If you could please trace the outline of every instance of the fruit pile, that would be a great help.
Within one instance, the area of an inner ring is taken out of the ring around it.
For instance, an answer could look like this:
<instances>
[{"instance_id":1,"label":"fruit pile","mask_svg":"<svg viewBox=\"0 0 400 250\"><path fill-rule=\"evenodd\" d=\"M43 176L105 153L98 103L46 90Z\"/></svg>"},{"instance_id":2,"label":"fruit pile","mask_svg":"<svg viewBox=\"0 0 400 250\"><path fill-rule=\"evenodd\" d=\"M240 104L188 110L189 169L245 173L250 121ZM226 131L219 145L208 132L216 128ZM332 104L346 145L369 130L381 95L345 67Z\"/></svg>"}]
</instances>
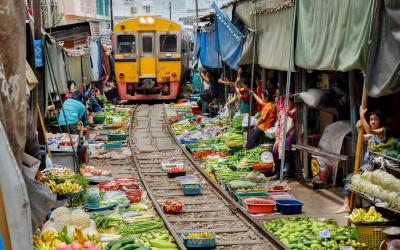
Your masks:
<instances>
[{"instance_id":1,"label":"fruit pile","mask_svg":"<svg viewBox=\"0 0 400 250\"><path fill-rule=\"evenodd\" d=\"M76 193L79 192L82 188L82 186L80 184L76 183L74 183L70 180L66 180L65 182L57 184L56 182L52 180L49 180L45 182L45 185L49 187L51 190L53 194L59 194L57 195L64 194Z\"/></svg>"},{"instance_id":2,"label":"fruit pile","mask_svg":"<svg viewBox=\"0 0 400 250\"><path fill-rule=\"evenodd\" d=\"M213 234L209 232L205 231L206 232L194 232L186 234L185 234L184 238L187 239L200 239L213 238L215 237L214 234Z\"/></svg>"},{"instance_id":3,"label":"fruit pile","mask_svg":"<svg viewBox=\"0 0 400 250\"><path fill-rule=\"evenodd\" d=\"M367 213L364 209L358 208L360 209L354 209L349 217L350 219L353 223L364 222L383 222L384 220L383 215L376 211L376 210L374 206L371 206Z\"/></svg>"}]
</instances>

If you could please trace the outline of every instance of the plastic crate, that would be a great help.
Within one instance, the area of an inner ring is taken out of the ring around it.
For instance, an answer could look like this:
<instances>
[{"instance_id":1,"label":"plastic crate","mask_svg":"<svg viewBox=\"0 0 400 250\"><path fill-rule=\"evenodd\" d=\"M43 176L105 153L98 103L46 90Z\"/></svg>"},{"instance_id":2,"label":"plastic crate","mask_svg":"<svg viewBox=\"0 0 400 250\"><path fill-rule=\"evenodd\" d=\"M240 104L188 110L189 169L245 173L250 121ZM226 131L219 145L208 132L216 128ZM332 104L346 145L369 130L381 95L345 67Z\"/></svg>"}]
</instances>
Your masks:
<instances>
[{"instance_id":1,"label":"plastic crate","mask_svg":"<svg viewBox=\"0 0 400 250\"><path fill-rule=\"evenodd\" d=\"M197 248L215 248L216 246L216 238L214 233L210 232L215 237L211 238L197 238L189 239L185 238L186 235L190 233L194 233L197 231L185 231L181 233L182 237L183 237L185 246L190 249Z\"/></svg>"},{"instance_id":2,"label":"plastic crate","mask_svg":"<svg viewBox=\"0 0 400 250\"><path fill-rule=\"evenodd\" d=\"M122 148L122 143L118 142L114 143L104 143L103 145L105 149L115 149Z\"/></svg>"},{"instance_id":3,"label":"plastic crate","mask_svg":"<svg viewBox=\"0 0 400 250\"><path fill-rule=\"evenodd\" d=\"M276 202L276 206L277 210L279 213L288 215L293 214L301 214L302 212L302 207L304 204L304 203L296 199L292 200L277 199Z\"/></svg>"},{"instance_id":4,"label":"plastic crate","mask_svg":"<svg viewBox=\"0 0 400 250\"><path fill-rule=\"evenodd\" d=\"M194 115L199 114L201 114L201 109L198 107L192 107L192 112Z\"/></svg>"},{"instance_id":5,"label":"plastic crate","mask_svg":"<svg viewBox=\"0 0 400 250\"><path fill-rule=\"evenodd\" d=\"M129 134L108 134L108 141L125 141L127 139L128 135Z\"/></svg>"},{"instance_id":6,"label":"plastic crate","mask_svg":"<svg viewBox=\"0 0 400 250\"><path fill-rule=\"evenodd\" d=\"M162 169L166 171L172 168L184 168L184 164L181 162L162 162L161 165L162 165Z\"/></svg>"},{"instance_id":7,"label":"plastic crate","mask_svg":"<svg viewBox=\"0 0 400 250\"><path fill-rule=\"evenodd\" d=\"M181 138L179 141L180 144L187 144L194 143L199 141L199 139L195 138Z\"/></svg>"},{"instance_id":8,"label":"plastic crate","mask_svg":"<svg viewBox=\"0 0 400 250\"><path fill-rule=\"evenodd\" d=\"M101 114L97 114L93 119L94 124L103 124L105 120L106 117L105 116Z\"/></svg>"},{"instance_id":9,"label":"plastic crate","mask_svg":"<svg viewBox=\"0 0 400 250\"><path fill-rule=\"evenodd\" d=\"M270 195L266 192L247 192L249 193L241 192L237 192L235 195L236 200L240 203L239 204L243 205L242 200L241 198L248 197L267 197Z\"/></svg>"},{"instance_id":10,"label":"plastic crate","mask_svg":"<svg viewBox=\"0 0 400 250\"><path fill-rule=\"evenodd\" d=\"M199 184L183 184L182 183L181 188L184 194L185 195L189 196L190 195L197 195L201 194L201 185Z\"/></svg>"},{"instance_id":11,"label":"plastic crate","mask_svg":"<svg viewBox=\"0 0 400 250\"><path fill-rule=\"evenodd\" d=\"M176 177L176 179L180 185L185 184L199 184L200 181L198 177L194 175L186 175L188 176L184 176Z\"/></svg>"},{"instance_id":12,"label":"plastic crate","mask_svg":"<svg viewBox=\"0 0 400 250\"><path fill-rule=\"evenodd\" d=\"M275 201L269 198L253 197L249 197L245 198L242 198L242 200L245 205L245 207L249 213L254 214L262 214L273 213L274 211L275 205ZM260 200L261 201L265 202L265 204L250 203L250 198L255 198Z\"/></svg>"},{"instance_id":13,"label":"plastic crate","mask_svg":"<svg viewBox=\"0 0 400 250\"><path fill-rule=\"evenodd\" d=\"M167 177L171 179L171 178L175 178L180 176L184 176L186 175L186 171L181 171L183 172L167 172Z\"/></svg>"},{"instance_id":14,"label":"plastic crate","mask_svg":"<svg viewBox=\"0 0 400 250\"><path fill-rule=\"evenodd\" d=\"M364 243L369 247L373 249L379 249L381 242L384 240L385 236L383 232L383 230L388 226L386 225L367 225L357 224L355 225L358 236L358 241L362 243Z\"/></svg>"}]
</instances>

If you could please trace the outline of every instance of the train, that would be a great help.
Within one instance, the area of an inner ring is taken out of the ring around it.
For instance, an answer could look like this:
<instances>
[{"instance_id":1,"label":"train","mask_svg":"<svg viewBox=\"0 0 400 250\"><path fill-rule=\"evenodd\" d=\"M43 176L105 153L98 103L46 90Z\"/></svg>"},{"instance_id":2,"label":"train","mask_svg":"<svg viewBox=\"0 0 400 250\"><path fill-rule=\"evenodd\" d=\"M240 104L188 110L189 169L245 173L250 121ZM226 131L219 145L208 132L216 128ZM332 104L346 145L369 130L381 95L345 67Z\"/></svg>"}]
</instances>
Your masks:
<instances>
[{"instance_id":1,"label":"train","mask_svg":"<svg viewBox=\"0 0 400 250\"><path fill-rule=\"evenodd\" d=\"M185 34L180 24L164 18L156 16L142 16L125 20L115 25L112 33L114 66L115 78L117 85L118 93L121 100L176 100L183 86L186 72L188 72L188 65L190 50L190 39Z\"/></svg>"}]
</instances>

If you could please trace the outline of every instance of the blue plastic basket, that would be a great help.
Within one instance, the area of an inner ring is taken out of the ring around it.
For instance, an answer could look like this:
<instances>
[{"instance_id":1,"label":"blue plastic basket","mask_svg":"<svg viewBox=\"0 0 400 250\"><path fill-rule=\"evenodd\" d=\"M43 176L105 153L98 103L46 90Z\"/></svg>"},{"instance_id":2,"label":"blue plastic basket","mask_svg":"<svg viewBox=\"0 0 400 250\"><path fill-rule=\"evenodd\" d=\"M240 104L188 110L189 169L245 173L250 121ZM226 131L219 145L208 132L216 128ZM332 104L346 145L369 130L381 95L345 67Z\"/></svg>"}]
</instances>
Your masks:
<instances>
[{"instance_id":1,"label":"blue plastic basket","mask_svg":"<svg viewBox=\"0 0 400 250\"><path fill-rule=\"evenodd\" d=\"M285 199L277 199L276 202L276 206L277 210L279 213L288 215L293 214L301 214L302 212L302 207L304 204L302 201L294 199L295 200Z\"/></svg>"},{"instance_id":2,"label":"blue plastic basket","mask_svg":"<svg viewBox=\"0 0 400 250\"><path fill-rule=\"evenodd\" d=\"M216 246L216 240L215 235L214 233L210 233L214 235L214 237L212 238L202 238L186 239L185 236L190 233L194 232L196 231L185 231L181 233L182 237L183 237L185 246L190 249L195 248L215 248Z\"/></svg>"},{"instance_id":3,"label":"blue plastic basket","mask_svg":"<svg viewBox=\"0 0 400 250\"><path fill-rule=\"evenodd\" d=\"M195 138L188 138L190 139L185 138L181 138L179 141L180 144L187 144L194 143L199 141L199 139Z\"/></svg>"},{"instance_id":4,"label":"blue plastic basket","mask_svg":"<svg viewBox=\"0 0 400 250\"><path fill-rule=\"evenodd\" d=\"M190 195L197 195L201 194L201 185L199 184L183 184L182 183L181 188L184 194L185 195L189 196Z\"/></svg>"}]
</instances>

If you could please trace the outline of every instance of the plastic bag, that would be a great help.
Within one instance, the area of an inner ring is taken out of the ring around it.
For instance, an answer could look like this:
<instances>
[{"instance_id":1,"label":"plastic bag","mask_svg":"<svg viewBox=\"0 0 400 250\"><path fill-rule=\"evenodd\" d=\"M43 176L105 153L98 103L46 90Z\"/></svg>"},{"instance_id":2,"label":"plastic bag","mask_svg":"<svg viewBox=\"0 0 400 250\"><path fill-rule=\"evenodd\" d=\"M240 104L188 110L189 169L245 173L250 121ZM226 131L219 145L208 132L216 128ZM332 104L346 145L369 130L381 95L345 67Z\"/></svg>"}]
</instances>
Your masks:
<instances>
[{"instance_id":1,"label":"plastic bag","mask_svg":"<svg viewBox=\"0 0 400 250\"><path fill-rule=\"evenodd\" d=\"M313 158L311 162L312 168L313 182L316 183L327 184L329 179L331 178L332 170L332 162L329 160L325 158L313 155L312 154L312 158Z\"/></svg>"},{"instance_id":2,"label":"plastic bag","mask_svg":"<svg viewBox=\"0 0 400 250\"><path fill-rule=\"evenodd\" d=\"M248 127L248 114L244 114L242 122L242 127ZM250 126L254 126L256 122L256 120L254 116L251 116L250 121Z\"/></svg>"},{"instance_id":3,"label":"plastic bag","mask_svg":"<svg viewBox=\"0 0 400 250\"><path fill-rule=\"evenodd\" d=\"M302 92L299 94L302 99L307 105L311 107L316 108L318 107L320 102L323 95L323 92L321 91L323 90L310 88L310 89L307 90L307 92Z\"/></svg>"}]
</instances>

